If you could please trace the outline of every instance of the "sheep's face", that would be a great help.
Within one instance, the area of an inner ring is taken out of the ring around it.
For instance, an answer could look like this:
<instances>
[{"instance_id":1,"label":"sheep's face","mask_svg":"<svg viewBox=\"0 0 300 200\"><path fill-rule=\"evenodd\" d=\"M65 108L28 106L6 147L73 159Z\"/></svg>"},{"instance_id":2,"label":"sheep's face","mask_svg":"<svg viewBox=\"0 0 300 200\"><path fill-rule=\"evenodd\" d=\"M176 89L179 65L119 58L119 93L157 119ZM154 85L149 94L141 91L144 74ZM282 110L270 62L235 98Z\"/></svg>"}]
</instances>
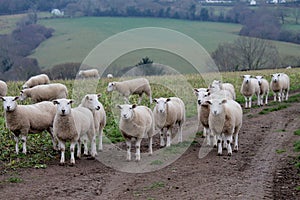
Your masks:
<instances>
[{"instance_id":1,"label":"sheep's face","mask_svg":"<svg viewBox=\"0 0 300 200\"><path fill-rule=\"evenodd\" d=\"M221 90L221 88L220 83L221 85L220 81L218 81L214 80L212 84L210 84L208 90L212 93L216 92L220 90Z\"/></svg>"},{"instance_id":2,"label":"sheep's face","mask_svg":"<svg viewBox=\"0 0 300 200\"><path fill-rule=\"evenodd\" d=\"M115 85L116 83L115 82L111 82L108 84L107 91L109 92L113 91L115 89Z\"/></svg>"},{"instance_id":3,"label":"sheep's face","mask_svg":"<svg viewBox=\"0 0 300 200\"><path fill-rule=\"evenodd\" d=\"M224 109L223 104L224 104L228 101L225 99L212 99L214 100L210 100L206 102L210 105L210 114L214 115L215 116L216 116L222 113L223 111L224 113Z\"/></svg>"},{"instance_id":4,"label":"sheep's face","mask_svg":"<svg viewBox=\"0 0 300 200\"><path fill-rule=\"evenodd\" d=\"M11 112L15 110L17 106L17 102L15 101L20 97L16 97L9 96L5 97L1 97L1 98L3 101L3 106L5 111L7 112Z\"/></svg>"},{"instance_id":5,"label":"sheep's face","mask_svg":"<svg viewBox=\"0 0 300 200\"><path fill-rule=\"evenodd\" d=\"M100 102L98 100L99 97L101 97L101 94L89 94L85 96L83 100L83 102L84 100L83 105L86 107L91 110L100 110L101 106Z\"/></svg>"},{"instance_id":6,"label":"sheep's face","mask_svg":"<svg viewBox=\"0 0 300 200\"><path fill-rule=\"evenodd\" d=\"M263 77L264 76L256 76L256 78L258 82L259 85L261 85Z\"/></svg>"},{"instance_id":7,"label":"sheep's face","mask_svg":"<svg viewBox=\"0 0 300 200\"><path fill-rule=\"evenodd\" d=\"M71 112L71 105L73 102L73 100L65 99L56 99L58 100L54 100L53 103L55 105L57 105L57 113L62 116L69 115Z\"/></svg>"},{"instance_id":8,"label":"sheep's face","mask_svg":"<svg viewBox=\"0 0 300 200\"><path fill-rule=\"evenodd\" d=\"M168 101L170 101L170 99L168 98L160 98L158 99L154 99L154 101L156 104L155 109L160 113L165 113L166 111L166 106Z\"/></svg>"},{"instance_id":9,"label":"sheep's face","mask_svg":"<svg viewBox=\"0 0 300 200\"><path fill-rule=\"evenodd\" d=\"M133 111L136 106L137 105L133 105L125 104L123 105L118 105L118 107L121 111L120 116L121 114L121 118L127 120L132 118L134 114L134 112Z\"/></svg>"},{"instance_id":10,"label":"sheep's face","mask_svg":"<svg viewBox=\"0 0 300 200\"><path fill-rule=\"evenodd\" d=\"M279 79L280 75L281 74L278 73L270 75L272 76L272 82L273 82L277 83Z\"/></svg>"},{"instance_id":11,"label":"sheep's face","mask_svg":"<svg viewBox=\"0 0 300 200\"><path fill-rule=\"evenodd\" d=\"M20 93L20 100L23 101L27 98L27 96L24 92L23 89Z\"/></svg>"},{"instance_id":12,"label":"sheep's face","mask_svg":"<svg viewBox=\"0 0 300 200\"><path fill-rule=\"evenodd\" d=\"M251 75L243 75L243 82L247 84L251 82Z\"/></svg>"},{"instance_id":13,"label":"sheep's face","mask_svg":"<svg viewBox=\"0 0 300 200\"><path fill-rule=\"evenodd\" d=\"M204 88L200 88L198 89L194 89L194 92L197 97L197 101L198 105L201 105L209 95L210 93L206 91L208 90Z\"/></svg>"}]
</instances>

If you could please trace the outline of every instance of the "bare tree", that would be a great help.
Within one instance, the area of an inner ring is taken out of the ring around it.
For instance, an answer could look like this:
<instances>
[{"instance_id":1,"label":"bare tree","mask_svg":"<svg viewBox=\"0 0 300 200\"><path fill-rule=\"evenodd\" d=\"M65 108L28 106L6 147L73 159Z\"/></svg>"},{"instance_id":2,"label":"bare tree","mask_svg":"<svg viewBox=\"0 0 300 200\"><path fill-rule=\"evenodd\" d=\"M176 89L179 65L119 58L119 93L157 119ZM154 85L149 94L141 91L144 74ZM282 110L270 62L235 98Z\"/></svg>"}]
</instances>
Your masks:
<instances>
[{"instance_id":1,"label":"bare tree","mask_svg":"<svg viewBox=\"0 0 300 200\"><path fill-rule=\"evenodd\" d=\"M292 15L295 19L295 24L299 24L298 19L299 21L300 15L300 8L299 7L295 7L293 8L292 9Z\"/></svg>"},{"instance_id":2,"label":"bare tree","mask_svg":"<svg viewBox=\"0 0 300 200\"><path fill-rule=\"evenodd\" d=\"M276 47L269 42L269 41L256 38L244 37L240 37L232 43L227 43L219 46L217 50L213 52L212 56L219 69L223 71L248 70L254 70L264 68L276 68L281 65L279 55Z\"/></svg>"}]
</instances>

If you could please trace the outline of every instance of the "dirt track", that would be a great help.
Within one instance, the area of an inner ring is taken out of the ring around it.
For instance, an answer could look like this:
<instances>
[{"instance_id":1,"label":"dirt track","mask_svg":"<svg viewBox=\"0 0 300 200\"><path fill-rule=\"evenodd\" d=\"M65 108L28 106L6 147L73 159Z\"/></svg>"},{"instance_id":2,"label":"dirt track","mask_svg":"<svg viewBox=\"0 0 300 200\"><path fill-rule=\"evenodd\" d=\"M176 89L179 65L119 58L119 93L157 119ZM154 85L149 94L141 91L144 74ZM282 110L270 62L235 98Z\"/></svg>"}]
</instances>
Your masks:
<instances>
[{"instance_id":1,"label":"dirt track","mask_svg":"<svg viewBox=\"0 0 300 200\"><path fill-rule=\"evenodd\" d=\"M300 103L293 103L289 108L263 115L257 114L262 108L251 109L245 113L239 139L239 152L234 152L232 157L224 156L218 156L215 149L202 159L198 159L198 153L204 138L197 137L196 140L180 158L170 165L160 170L147 173L133 174L120 172L105 166L96 160L88 160L84 159L78 160L74 167L58 165L58 160L49 163L47 169L30 169L20 170L19 175L24 181L20 183L13 183L1 182L0 187L0 199L275 199L296 199L300 197L300 192L295 190L296 185L300 185L300 180L293 176L287 177L292 173L297 175L292 164L289 164L292 159L287 156L293 154L293 143L298 137L293 135L294 130L300 129ZM275 152L279 149L287 150L282 155ZM6 179L10 174L1 176L0 181ZM195 119L191 119L190 123L194 123ZM290 173L285 173L288 169Z\"/></svg>"}]
</instances>

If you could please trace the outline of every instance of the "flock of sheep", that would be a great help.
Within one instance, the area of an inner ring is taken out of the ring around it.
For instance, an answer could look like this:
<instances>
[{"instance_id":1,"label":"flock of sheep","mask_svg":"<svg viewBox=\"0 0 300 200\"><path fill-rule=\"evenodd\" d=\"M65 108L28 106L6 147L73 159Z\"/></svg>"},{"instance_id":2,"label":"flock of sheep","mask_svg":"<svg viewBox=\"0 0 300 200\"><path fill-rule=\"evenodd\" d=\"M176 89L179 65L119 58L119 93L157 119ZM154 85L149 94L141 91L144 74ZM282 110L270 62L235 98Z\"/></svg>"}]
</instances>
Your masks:
<instances>
[{"instance_id":1,"label":"flock of sheep","mask_svg":"<svg viewBox=\"0 0 300 200\"><path fill-rule=\"evenodd\" d=\"M49 132L52 138L53 148L61 151L61 164L65 164L65 143L70 141L71 164L75 164L74 148L77 144L77 157L81 158L81 145L84 145L84 156L89 154L94 158L97 154L96 136L98 139L98 151L103 150L102 140L103 130L106 124L106 114L103 106L98 100L101 94L88 94L84 96L79 106L72 108L73 100L67 99L68 95L67 87L59 83L50 83L48 76L44 74L40 74L29 79L23 86L19 97L7 96L7 84L0 80L0 97L3 103L7 128L14 133L16 144L15 148L17 155L19 151L19 137L23 144L23 153L27 154L26 142L28 133L39 133L45 130ZM149 155L153 154L152 147L153 136L159 133L160 137L160 146L169 147L172 143L172 135L177 134L178 142L182 142L182 131L186 118L185 104L179 97L161 97L152 99L152 94L149 82L146 78L138 78L120 82L110 82L107 87L108 92L117 91L125 98L125 104L117 105L120 110L120 116L119 129L126 142L127 150L127 160L131 160L131 144L132 138L136 139L135 146L136 150L135 161L141 160L140 151L140 145L143 138L149 138ZM234 86L230 83L226 83L216 80L207 88L195 88L194 92L197 97L197 106L199 127L204 126L203 135L206 139L206 144L216 146L218 155L222 155L222 150L227 148L228 156L232 155L232 143L234 151L238 151L238 136L242 123L242 107L235 101L236 95ZM245 99L245 108L251 108L253 95L257 95L257 105L266 105L270 88L274 94L274 101L280 101L287 100L290 84L289 77L282 73L272 74L272 79L270 83L260 75L253 78L249 75L243 75L243 80L240 91ZM141 103L143 92L149 97L150 103L155 102L155 106L153 110L146 106L129 104L129 95L139 94L138 104ZM27 105L17 105L17 99L24 100L30 97L35 104ZM84 72L80 70L80 76L83 76ZM100 76L91 75L86 77L96 77ZM90 142L90 151L87 147Z\"/></svg>"}]
</instances>

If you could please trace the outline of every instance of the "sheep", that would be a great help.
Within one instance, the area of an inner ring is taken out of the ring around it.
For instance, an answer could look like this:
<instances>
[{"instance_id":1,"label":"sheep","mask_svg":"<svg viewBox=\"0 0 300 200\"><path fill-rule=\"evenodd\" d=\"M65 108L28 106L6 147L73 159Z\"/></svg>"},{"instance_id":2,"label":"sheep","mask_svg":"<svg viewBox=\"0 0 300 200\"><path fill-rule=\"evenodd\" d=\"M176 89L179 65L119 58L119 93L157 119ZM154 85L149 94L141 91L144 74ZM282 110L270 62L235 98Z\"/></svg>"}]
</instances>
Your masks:
<instances>
[{"instance_id":1,"label":"sheep","mask_svg":"<svg viewBox=\"0 0 300 200\"><path fill-rule=\"evenodd\" d=\"M40 75L33 76L30 78L23 84L22 89L31 88L38 85L49 84L50 82L49 77L45 74L38 74Z\"/></svg>"},{"instance_id":2,"label":"sheep","mask_svg":"<svg viewBox=\"0 0 300 200\"><path fill-rule=\"evenodd\" d=\"M101 94L88 94L86 95L85 95L81 102L80 106L86 107L92 111L94 119L94 122L96 134L98 134L99 141L98 150L102 151L103 150L102 139L103 134L103 130L106 124L106 113L104 109L104 107L98 100L99 97L101 97Z\"/></svg>"},{"instance_id":3,"label":"sheep","mask_svg":"<svg viewBox=\"0 0 300 200\"><path fill-rule=\"evenodd\" d=\"M265 95L265 102L266 106L268 103L269 87L269 83L265 78L264 80L263 76L256 76L256 78L258 81L258 82L260 89L260 95L259 93L261 102L260 104L262 105L264 104L263 99Z\"/></svg>"},{"instance_id":4,"label":"sheep","mask_svg":"<svg viewBox=\"0 0 300 200\"><path fill-rule=\"evenodd\" d=\"M66 86L62 84L58 83L54 83L52 84L42 85L34 86L36 87L21 90L20 95L20 100L22 100L22 101L28 98L29 97L31 97L32 101L36 103L36 102L47 101L51 101L57 99L63 98L67 98L68 94L68 91Z\"/></svg>"},{"instance_id":5,"label":"sheep","mask_svg":"<svg viewBox=\"0 0 300 200\"><path fill-rule=\"evenodd\" d=\"M107 74L107 78L113 78L113 75L111 74Z\"/></svg>"},{"instance_id":6,"label":"sheep","mask_svg":"<svg viewBox=\"0 0 300 200\"><path fill-rule=\"evenodd\" d=\"M0 80L0 96L6 96L7 94L7 85L4 81Z\"/></svg>"},{"instance_id":7,"label":"sheep","mask_svg":"<svg viewBox=\"0 0 300 200\"><path fill-rule=\"evenodd\" d=\"M20 97L5 96L7 97L0 97L3 102L3 105L5 112L6 127L13 132L16 143L15 148L16 154L20 153L19 152L19 137L21 136L22 143L23 147L23 153L26 154L27 150L26 146L27 136L30 133L39 133L46 130L50 133L52 140L54 149L57 150L57 144L55 139L52 133L52 126L56 110L55 106L50 102L46 101L31 105L18 105L17 101Z\"/></svg>"},{"instance_id":8,"label":"sheep","mask_svg":"<svg viewBox=\"0 0 300 200\"><path fill-rule=\"evenodd\" d=\"M270 87L274 94L274 101L276 101L276 94L277 92L278 100L279 102L283 101L283 100L285 96L285 100L288 100L288 95L290 87L290 81L289 76L283 73L276 73L271 75L272 77L272 79L270 83Z\"/></svg>"},{"instance_id":9,"label":"sheep","mask_svg":"<svg viewBox=\"0 0 300 200\"><path fill-rule=\"evenodd\" d=\"M80 70L78 73L79 77L82 78L95 78L99 79L100 75L99 77L99 73L97 69L90 69L88 70Z\"/></svg>"},{"instance_id":10,"label":"sheep","mask_svg":"<svg viewBox=\"0 0 300 200\"><path fill-rule=\"evenodd\" d=\"M211 130L212 134L216 135L217 139L218 149L218 155L222 155L222 138L223 136L226 144L228 153L228 157L232 155L231 143L232 141L232 136L234 136L234 151L238 151L238 134L240 129L242 125L242 121L243 113L240 104L233 100L223 99L213 99L206 102L209 104L210 109L209 120L209 126Z\"/></svg>"},{"instance_id":11,"label":"sheep","mask_svg":"<svg viewBox=\"0 0 300 200\"><path fill-rule=\"evenodd\" d=\"M59 99L53 100L53 104L57 106L56 113L54 118L53 127L53 134L57 139L59 143L61 154L60 164L64 165L65 161L65 145L66 141L70 141L70 147L71 157L70 161L71 165L75 165L75 156L74 158L75 145L78 144L77 153L77 157L81 158L81 138L86 137L90 140L91 144L91 155L94 159L97 153L96 150L96 146L95 129L93 115L91 111L87 108L80 106L75 108L71 108L71 104L73 103L73 100L63 98Z\"/></svg>"},{"instance_id":12,"label":"sheep","mask_svg":"<svg viewBox=\"0 0 300 200\"><path fill-rule=\"evenodd\" d=\"M251 108L252 100L252 96L255 94L257 97L257 105L259 106L261 102L260 97L260 89L259 84L257 79L253 78L251 78L251 75L243 75L243 82L240 91L244 97L245 99L245 108Z\"/></svg>"},{"instance_id":13,"label":"sheep","mask_svg":"<svg viewBox=\"0 0 300 200\"><path fill-rule=\"evenodd\" d=\"M125 102L125 103L129 104L129 96L132 94L138 94L139 96L138 104L140 104L142 100L142 96L144 92L150 99L150 104L152 103L151 88L148 80L144 78L136 78L138 79L134 79L120 82L109 82L107 89L108 92L111 92L115 90L117 91L124 96Z\"/></svg>"},{"instance_id":14,"label":"sheep","mask_svg":"<svg viewBox=\"0 0 300 200\"><path fill-rule=\"evenodd\" d=\"M228 90L231 94L233 100L237 99L236 98L236 95L234 87L231 83L222 83L222 82L218 80L214 80L210 86L209 85L208 91L212 93L216 92L220 90Z\"/></svg>"},{"instance_id":15,"label":"sheep","mask_svg":"<svg viewBox=\"0 0 300 200\"><path fill-rule=\"evenodd\" d=\"M154 118L152 110L145 106L141 106L125 104L116 106L121 110L120 117L119 128L122 134L126 141L127 149L127 156L126 160L131 161L131 151L130 153L131 145L131 139L136 137L136 161L140 161L140 145L143 138L149 138L149 155L152 155L153 151L152 150L152 141L155 134L154 129Z\"/></svg>"},{"instance_id":16,"label":"sheep","mask_svg":"<svg viewBox=\"0 0 300 200\"><path fill-rule=\"evenodd\" d=\"M163 129L166 128L167 138L167 142L166 147L169 147L171 144L171 132L175 125L176 124L178 124L179 128L178 142L182 142L182 128L184 123L186 119L185 112L185 107L184 102L179 98L175 97L171 97L169 98L165 98L153 99L156 104L153 110L154 117L155 121L155 126L160 132L160 146L164 146L165 145L164 138L164 134Z\"/></svg>"}]
</instances>

